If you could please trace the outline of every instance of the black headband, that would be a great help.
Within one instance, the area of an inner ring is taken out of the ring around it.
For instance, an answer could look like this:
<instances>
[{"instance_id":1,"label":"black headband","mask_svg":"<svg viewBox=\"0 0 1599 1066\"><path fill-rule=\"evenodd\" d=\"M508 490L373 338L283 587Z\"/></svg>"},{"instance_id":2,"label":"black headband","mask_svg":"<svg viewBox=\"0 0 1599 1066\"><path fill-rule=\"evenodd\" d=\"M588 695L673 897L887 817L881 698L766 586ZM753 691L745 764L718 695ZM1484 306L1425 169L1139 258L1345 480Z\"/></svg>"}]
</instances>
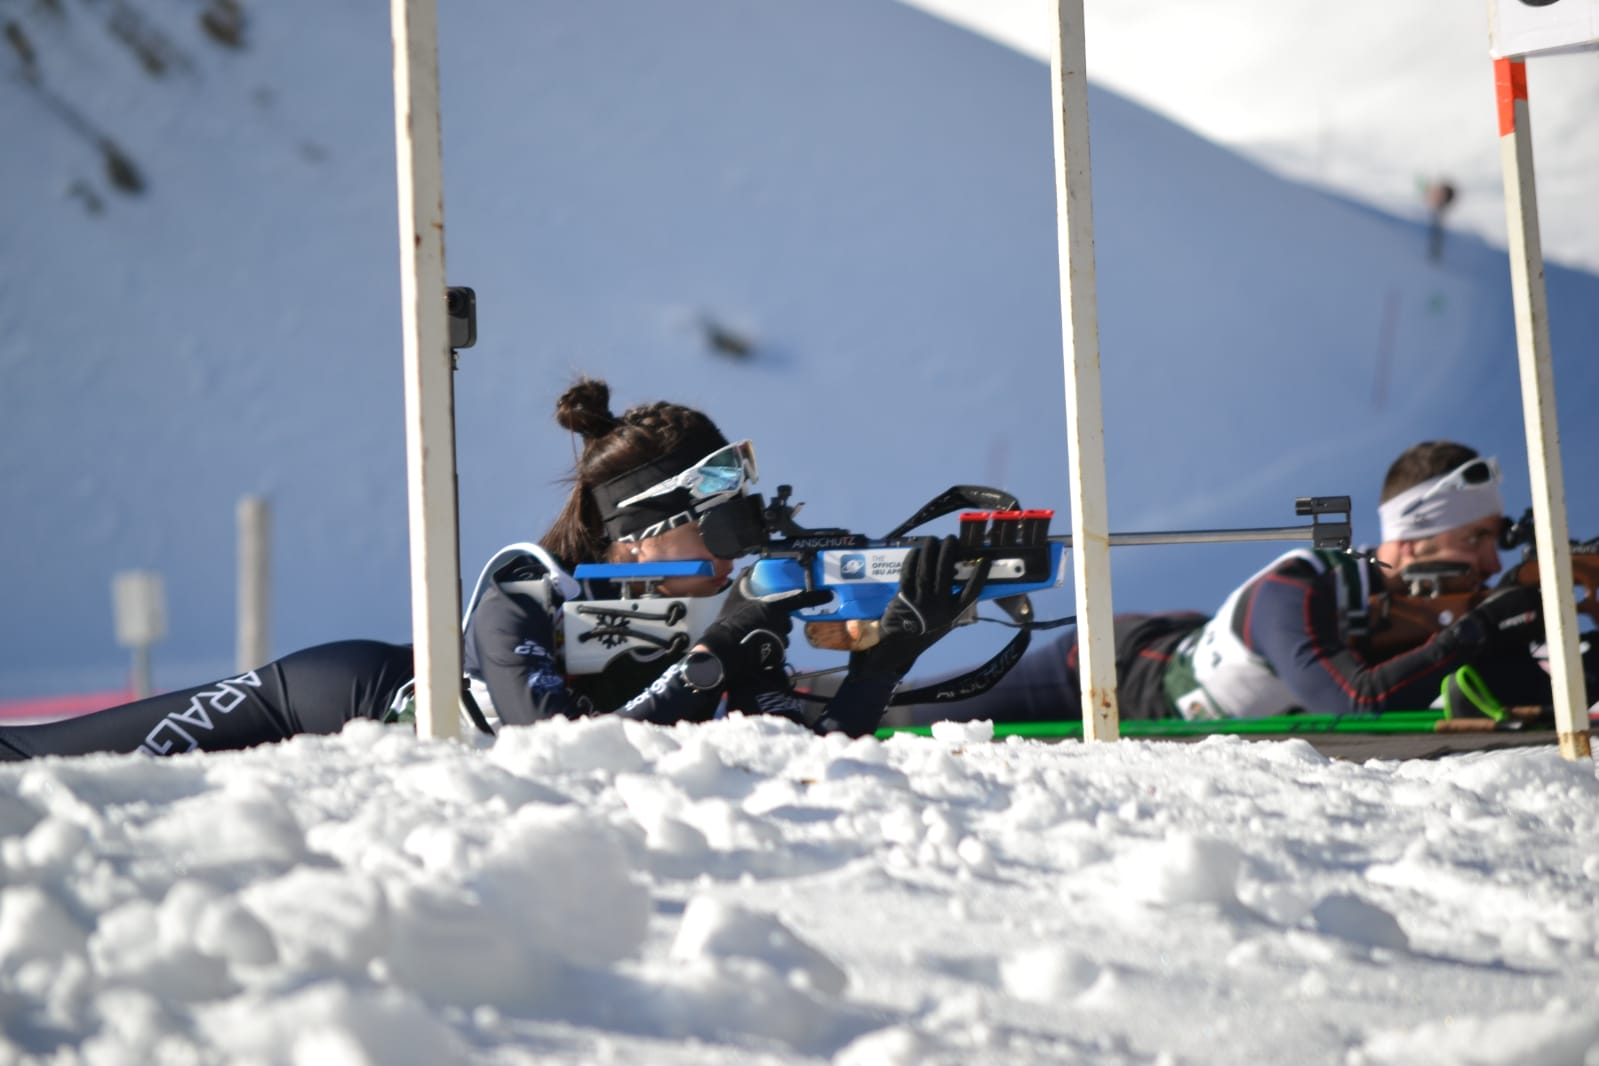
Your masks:
<instances>
[{"instance_id":1,"label":"black headband","mask_svg":"<svg viewBox=\"0 0 1599 1066\"><path fill-rule=\"evenodd\" d=\"M657 523L690 509L692 497L686 488L635 502L624 508L618 503L692 467L729 442L715 430L702 430L689 437L670 453L631 470L591 489L591 496L599 509L607 537L612 540L634 535Z\"/></svg>"}]
</instances>

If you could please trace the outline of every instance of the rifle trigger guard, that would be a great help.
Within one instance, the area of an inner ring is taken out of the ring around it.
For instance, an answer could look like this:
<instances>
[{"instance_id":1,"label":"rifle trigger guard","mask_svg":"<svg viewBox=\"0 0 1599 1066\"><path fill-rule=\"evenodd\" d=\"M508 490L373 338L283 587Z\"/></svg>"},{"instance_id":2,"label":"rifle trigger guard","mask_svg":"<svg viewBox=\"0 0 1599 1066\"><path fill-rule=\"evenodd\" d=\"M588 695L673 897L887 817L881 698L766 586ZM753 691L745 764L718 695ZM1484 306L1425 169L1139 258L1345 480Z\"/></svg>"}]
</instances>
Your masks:
<instances>
[{"instance_id":1,"label":"rifle trigger guard","mask_svg":"<svg viewBox=\"0 0 1599 1066\"><path fill-rule=\"evenodd\" d=\"M1033 620L1034 614L1029 597L1024 593L1018 595L998 598L993 601L997 606L1004 610L1011 620L1019 625L1025 625Z\"/></svg>"}]
</instances>

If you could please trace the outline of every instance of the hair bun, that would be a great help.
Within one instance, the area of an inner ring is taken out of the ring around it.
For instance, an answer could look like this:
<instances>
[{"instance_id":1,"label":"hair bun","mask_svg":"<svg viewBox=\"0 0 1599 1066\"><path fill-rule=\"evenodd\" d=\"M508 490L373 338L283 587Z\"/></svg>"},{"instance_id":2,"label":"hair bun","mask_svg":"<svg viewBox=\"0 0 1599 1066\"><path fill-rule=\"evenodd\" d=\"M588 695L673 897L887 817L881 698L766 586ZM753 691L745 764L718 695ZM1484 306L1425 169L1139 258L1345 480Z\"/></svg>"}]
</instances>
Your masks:
<instances>
[{"instance_id":1,"label":"hair bun","mask_svg":"<svg viewBox=\"0 0 1599 1066\"><path fill-rule=\"evenodd\" d=\"M617 424L617 420L609 409L610 389L604 381L584 377L580 379L558 399L556 409L556 419L558 424L588 440L596 439L609 433Z\"/></svg>"}]
</instances>

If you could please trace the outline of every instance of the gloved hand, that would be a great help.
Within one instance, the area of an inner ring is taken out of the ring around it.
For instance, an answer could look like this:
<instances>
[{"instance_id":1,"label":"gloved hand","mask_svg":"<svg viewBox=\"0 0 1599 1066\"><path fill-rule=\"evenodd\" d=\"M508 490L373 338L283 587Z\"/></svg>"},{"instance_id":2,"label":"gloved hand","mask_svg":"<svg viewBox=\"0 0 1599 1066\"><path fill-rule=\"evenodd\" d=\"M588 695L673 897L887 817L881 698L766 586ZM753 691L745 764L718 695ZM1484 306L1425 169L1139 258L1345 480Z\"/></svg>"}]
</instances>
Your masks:
<instances>
[{"instance_id":1,"label":"gloved hand","mask_svg":"<svg viewBox=\"0 0 1599 1066\"><path fill-rule=\"evenodd\" d=\"M956 537L920 537L905 558L901 572L899 591L880 620L882 639L871 648L850 655L849 677L891 676L897 681L909 671L919 655L949 631L958 617L976 601L986 583L990 561L982 559L957 596L953 591L956 564L960 549Z\"/></svg>"},{"instance_id":2,"label":"gloved hand","mask_svg":"<svg viewBox=\"0 0 1599 1066\"><path fill-rule=\"evenodd\" d=\"M1514 649L1523 650L1532 642L1542 639L1544 630L1540 589L1535 585L1497 589L1481 603L1442 631L1438 637L1448 649L1466 658Z\"/></svg>"},{"instance_id":3,"label":"gloved hand","mask_svg":"<svg viewBox=\"0 0 1599 1066\"><path fill-rule=\"evenodd\" d=\"M699 689L738 687L762 689L775 685L787 690L786 649L792 626L790 611L827 602L832 593L822 590L791 590L763 599L748 594L747 574L736 581L715 621L707 628L688 657L685 676L691 685ZM708 664L704 658L707 652L716 662Z\"/></svg>"},{"instance_id":4,"label":"gloved hand","mask_svg":"<svg viewBox=\"0 0 1599 1066\"><path fill-rule=\"evenodd\" d=\"M1506 710L1503 704L1489 689L1479 672L1468 663L1451 672L1442 683L1440 693L1443 710L1447 718L1488 718L1497 722L1504 718Z\"/></svg>"}]
</instances>

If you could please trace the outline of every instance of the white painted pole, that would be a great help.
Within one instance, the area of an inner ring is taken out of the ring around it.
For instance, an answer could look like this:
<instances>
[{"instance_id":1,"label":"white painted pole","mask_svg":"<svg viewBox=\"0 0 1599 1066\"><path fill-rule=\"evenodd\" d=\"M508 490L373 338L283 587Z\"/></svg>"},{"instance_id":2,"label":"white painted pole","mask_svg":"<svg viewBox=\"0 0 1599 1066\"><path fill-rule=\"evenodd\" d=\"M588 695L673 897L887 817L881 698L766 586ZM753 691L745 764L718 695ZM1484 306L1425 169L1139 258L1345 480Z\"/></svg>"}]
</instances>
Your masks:
<instances>
[{"instance_id":1,"label":"white painted pole","mask_svg":"<svg viewBox=\"0 0 1599 1066\"><path fill-rule=\"evenodd\" d=\"M132 650L130 685L135 699L143 699L153 693L150 648L166 636L166 611L163 579L157 571L131 570L114 573L111 585L115 633L118 644Z\"/></svg>"},{"instance_id":2,"label":"white painted pole","mask_svg":"<svg viewBox=\"0 0 1599 1066\"><path fill-rule=\"evenodd\" d=\"M394 47L395 106L400 236L413 635L416 671L416 725L419 736L441 738L458 737L461 676L460 593L452 354L448 345L444 259L444 225L436 12L435 0L391 0L391 16Z\"/></svg>"},{"instance_id":3,"label":"white painted pole","mask_svg":"<svg viewBox=\"0 0 1599 1066\"><path fill-rule=\"evenodd\" d=\"M1115 666L1097 318L1085 40L1082 0L1058 0L1052 59L1058 238L1064 348L1066 413L1070 446L1067 459L1071 485L1073 556L1085 740L1115 740L1120 734Z\"/></svg>"},{"instance_id":4,"label":"white painted pole","mask_svg":"<svg viewBox=\"0 0 1599 1066\"><path fill-rule=\"evenodd\" d=\"M269 661L270 601L270 505L264 497L246 495L238 500L236 510L237 540L237 603L236 668L241 673L256 669Z\"/></svg>"},{"instance_id":5,"label":"white painted pole","mask_svg":"<svg viewBox=\"0 0 1599 1066\"><path fill-rule=\"evenodd\" d=\"M1582 675L1556 408L1524 60L1509 57L1494 60L1519 366L1538 559L1559 747L1566 759L1592 758Z\"/></svg>"},{"instance_id":6,"label":"white painted pole","mask_svg":"<svg viewBox=\"0 0 1599 1066\"><path fill-rule=\"evenodd\" d=\"M132 662L130 676L130 688L133 699L140 700L147 698L153 694L150 652L150 644L139 644L132 649Z\"/></svg>"}]
</instances>

